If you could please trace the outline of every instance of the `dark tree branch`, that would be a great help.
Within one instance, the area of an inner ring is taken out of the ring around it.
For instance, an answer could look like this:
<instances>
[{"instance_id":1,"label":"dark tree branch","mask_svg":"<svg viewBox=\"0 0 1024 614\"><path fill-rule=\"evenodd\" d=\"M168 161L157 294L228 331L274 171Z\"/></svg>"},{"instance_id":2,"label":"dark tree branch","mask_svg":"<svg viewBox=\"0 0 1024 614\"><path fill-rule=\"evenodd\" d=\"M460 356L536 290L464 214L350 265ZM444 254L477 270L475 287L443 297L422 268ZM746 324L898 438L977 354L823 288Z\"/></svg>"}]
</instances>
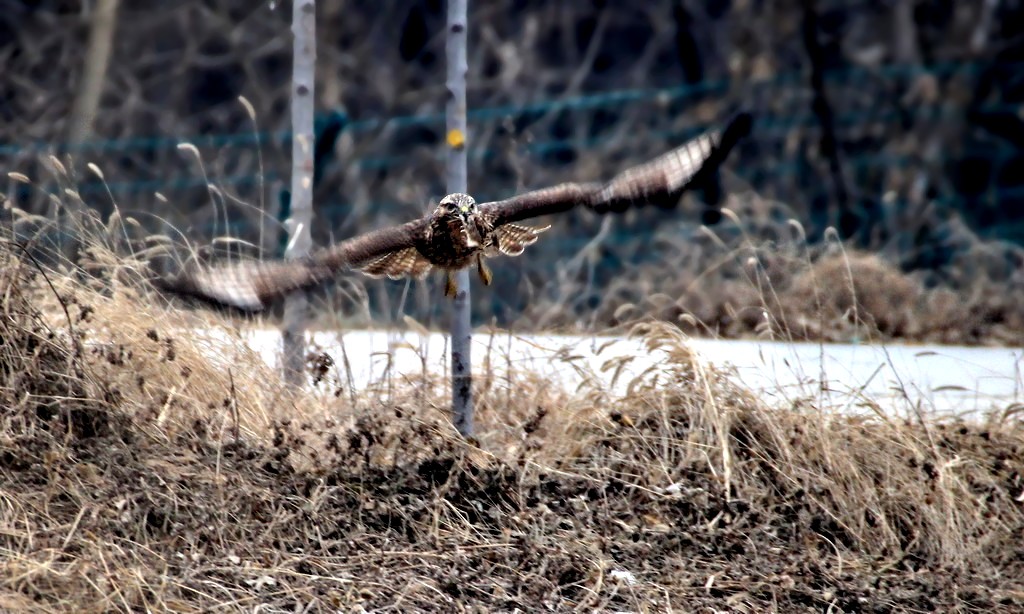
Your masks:
<instances>
[{"instance_id":1,"label":"dark tree branch","mask_svg":"<svg viewBox=\"0 0 1024 614\"><path fill-rule=\"evenodd\" d=\"M694 33L695 21L686 0L675 0L673 4L673 15L676 30L675 39L676 52L684 77L684 82L690 85L700 83L704 78L704 68L701 53Z\"/></svg>"},{"instance_id":2,"label":"dark tree branch","mask_svg":"<svg viewBox=\"0 0 1024 614\"><path fill-rule=\"evenodd\" d=\"M814 0L802 0L803 11L802 36L810 64L810 80L813 93L812 110L818 119L822 132L820 145L821 153L828 161L832 184L832 198L837 203L839 211L838 229L841 237L848 238L857 230L858 223L856 217L851 210L848 191L844 179L835 127L834 113L828 99L825 83L825 60L824 51L818 38L818 15Z\"/></svg>"}]
</instances>

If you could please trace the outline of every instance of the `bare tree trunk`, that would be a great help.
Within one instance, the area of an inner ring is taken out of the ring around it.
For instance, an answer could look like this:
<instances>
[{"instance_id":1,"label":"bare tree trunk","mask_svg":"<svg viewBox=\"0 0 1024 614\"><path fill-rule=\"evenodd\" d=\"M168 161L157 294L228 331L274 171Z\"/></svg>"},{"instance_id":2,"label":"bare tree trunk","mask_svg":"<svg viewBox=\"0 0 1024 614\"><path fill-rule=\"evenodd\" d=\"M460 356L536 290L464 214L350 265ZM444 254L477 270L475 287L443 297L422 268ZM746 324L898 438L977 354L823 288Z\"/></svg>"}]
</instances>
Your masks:
<instances>
[{"instance_id":1,"label":"bare tree trunk","mask_svg":"<svg viewBox=\"0 0 1024 614\"><path fill-rule=\"evenodd\" d=\"M468 68L466 47L467 35L466 17L468 0L448 0L447 64L447 87L448 97L446 116L449 151L447 167L447 193L467 192L466 148L466 92L465 81ZM451 327L452 402L453 418L457 430L464 436L471 436L473 432L473 409L471 369L471 339L470 276L467 268L457 272L456 281L458 288L453 304Z\"/></svg>"},{"instance_id":2,"label":"bare tree trunk","mask_svg":"<svg viewBox=\"0 0 1024 614\"><path fill-rule=\"evenodd\" d=\"M316 49L315 44L315 0L293 0L293 84L291 109L292 113L292 176L290 200L291 210L289 229L291 235L284 257L291 259L305 256L311 249L312 199L312 184L314 168L313 143L313 102ZM305 354L305 330L308 320L308 296L303 290L288 296L285 302L282 341L284 377L291 384L302 385L304 376Z\"/></svg>"},{"instance_id":3,"label":"bare tree trunk","mask_svg":"<svg viewBox=\"0 0 1024 614\"><path fill-rule=\"evenodd\" d=\"M898 0L892 9L893 21L893 56L896 61L903 64L918 64L920 60L920 55L918 51L918 38L916 24L914 18L914 0Z\"/></svg>"},{"instance_id":4,"label":"bare tree trunk","mask_svg":"<svg viewBox=\"0 0 1024 614\"><path fill-rule=\"evenodd\" d=\"M91 22L88 45L84 62L81 82L74 104L68 128L69 141L73 144L82 143L91 136L93 124L106 75L112 48L112 41L116 23L119 0L98 0Z\"/></svg>"},{"instance_id":5,"label":"bare tree trunk","mask_svg":"<svg viewBox=\"0 0 1024 614\"><path fill-rule=\"evenodd\" d=\"M118 0L98 0L92 15L89 37L82 69L82 74L67 128L69 144L78 145L90 138L108 68L117 16ZM58 233L57 240L60 252L68 262L76 261L79 248L79 240L77 236L81 222L80 203L75 203L69 199L62 199L62 203L54 207L52 213ZM74 168L69 159L67 168L74 174Z\"/></svg>"},{"instance_id":6,"label":"bare tree trunk","mask_svg":"<svg viewBox=\"0 0 1024 614\"><path fill-rule=\"evenodd\" d=\"M672 7L675 24L675 38L677 58L683 73L685 83L689 85L700 83L704 77L704 59L695 35L696 22L686 0L675 0Z\"/></svg>"}]
</instances>

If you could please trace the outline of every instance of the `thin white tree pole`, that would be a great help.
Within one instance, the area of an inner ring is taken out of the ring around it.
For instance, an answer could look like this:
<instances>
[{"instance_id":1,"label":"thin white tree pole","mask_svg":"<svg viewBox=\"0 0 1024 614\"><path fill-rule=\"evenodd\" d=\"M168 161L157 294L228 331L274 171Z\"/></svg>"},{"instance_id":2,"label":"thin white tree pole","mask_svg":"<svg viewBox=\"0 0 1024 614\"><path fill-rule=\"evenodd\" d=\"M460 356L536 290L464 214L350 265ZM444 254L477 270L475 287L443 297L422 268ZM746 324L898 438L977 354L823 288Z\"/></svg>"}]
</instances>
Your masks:
<instances>
[{"instance_id":1,"label":"thin white tree pole","mask_svg":"<svg viewBox=\"0 0 1024 614\"><path fill-rule=\"evenodd\" d=\"M119 0L99 0L95 5L90 27L89 40L85 57L81 82L74 103L69 124L69 141L73 144L79 144L91 137L94 121L106 76L112 49L114 32L116 25Z\"/></svg>"},{"instance_id":2,"label":"thin white tree pole","mask_svg":"<svg viewBox=\"0 0 1024 614\"><path fill-rule=\"evenodd\" d=\"M82 68L82 73L68 125L68 139L71 145L80 145L92 137L94 124L107 74L111 56L116 25L119 0L99 0L93 8L88 43ZM57 221L60 250L65 257L72 261L79 247L79 240L74 237L77 223L68 218L77 218L80 212L77 206L64 199L62 206L54 208L53 214ZM72 155L77 156L82 152L74 150Z\"/></svg>"},{"instance_id":3,"label":"thin white tree pole","mask_svg":"<svg viewBox=\"0 0 1024 614\"><path fill-rule=\"evenodd\" d=\"M466 76L468 68L467 59L467 0L448 0L446 53L447 57L447 103L446 107L447 141L449 148L447 166L447 193L467 193L466 144ZM462 436L471 436L473 432L473 408L471 366L470 276L467 268L457 272L455 279L458 288L453 303L451 326L452 407L454 424Z\"/></svg>"},{"instance_id":4,"label":"thin white tree pole","mask_svg":"<svg viewBox=\"0 0 1024 614\"><path fill-rule=\"evenodd\" d=\"M312 244L310 232L313 215L312 203L313 155L314 84L316 49L315 26L315 0L293 0L293 75L291 105L292 127L292 173L290 198L291 210L288 227L291 236L284 257L291 259L302 257L309 253ZM305 332L308 321L308 297L305 291L297 291L288 296L285 302L282 341L284 376L289 383L302 386L305 372Z\"/></svg>"}]
</instances>

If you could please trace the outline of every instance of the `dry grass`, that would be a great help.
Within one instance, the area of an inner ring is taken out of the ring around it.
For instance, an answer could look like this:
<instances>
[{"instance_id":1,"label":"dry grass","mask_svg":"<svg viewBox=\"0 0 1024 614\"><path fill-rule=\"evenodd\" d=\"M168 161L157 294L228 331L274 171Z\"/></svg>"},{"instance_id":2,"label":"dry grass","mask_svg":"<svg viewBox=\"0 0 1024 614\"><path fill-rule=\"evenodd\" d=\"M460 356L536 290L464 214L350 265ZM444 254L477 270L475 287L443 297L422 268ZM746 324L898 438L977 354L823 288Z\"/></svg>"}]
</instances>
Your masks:
<instances>
[{"instance_id":1,"label":"dry grass","mask_svg":"<svg viewBox=\"0 0 1024 614\"><path fill-rule=\"evenodd\" d=\"M703 227L696 231L682 223L668 224L654 234L653 242L640 241L615 253L622 264L622 273L596 284L587 263L597 252L557 264L559 293L531 301L521 322L523 328L593 330L656 318L677 324L689 334L722 338L759 337L786 340L845 342L892 340L960 344L1023 345L1024 336L1024 248L979 238L963 225L954 225L956 249L949 247L950 261L931 270L903 271L896 263L911 257L894 246L868 253L845 246L829 231L822 244L809 244L801 226L786 208L749 192L731 195L724 222L713 229Z\"/></svg>"},{"instance_id":2,"label":"dry grass","mask_svg":"<svg viewBox=\"0 0 1024 614\"><path fill-rule=\"evenodd\" d=\"M661 368L635 378L626 397L613 396L602 383L565 392L546 374L485 369L478 381L480 442L460 441L446 420L447 393L436 380L394 381L350 396L334 385L288 392L257 355L241 350L230 324L212 317L197 323L221 333L198 338L189 332L198 319L155 304L133 280L132 263L93 251L98 276L86 282L35 265L22 251L4 243L0 281L3 329L0 347L0 609L18 611L377 611L687 610L786 611L1009 611L1024 607L1024 508L1024 434L1016 407L991 416L987 424L842 416L831 408L804 406L774 411L693 356L678 328L655 322L632 330L663 356Z\"/></svg>"}]
</instances>

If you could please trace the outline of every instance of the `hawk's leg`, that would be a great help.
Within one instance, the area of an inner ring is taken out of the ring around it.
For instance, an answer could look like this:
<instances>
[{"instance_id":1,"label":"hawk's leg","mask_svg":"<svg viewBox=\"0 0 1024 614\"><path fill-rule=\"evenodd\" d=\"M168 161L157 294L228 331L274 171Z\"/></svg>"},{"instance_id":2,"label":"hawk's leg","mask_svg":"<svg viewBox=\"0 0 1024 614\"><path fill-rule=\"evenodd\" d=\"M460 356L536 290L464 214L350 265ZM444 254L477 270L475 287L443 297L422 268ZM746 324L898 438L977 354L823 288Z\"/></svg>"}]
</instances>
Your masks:
<instances>
[{"instance_id":1,"label":"hawk's leg","mask_svg":"<svg viewBox=\"0 0 1024 614\"><path fill-rule=\"evenodd\" d=\"M455 297L458 288L453 274L451 271L447 270L445 272L445 286L444 295L447 297Z\"/></svg>"},{"instance_id":2,"label":"hawk's leg","mask_svg":"<svg viewBox=\"0 0 1024 614\"><path fill-rule=\"evenodd\" d=\"M484 261L484 255L477 255L477 268L480 279L486 285L491 285L493 277L492 271L489 268Z\"/></svg>"}]
</instances>

